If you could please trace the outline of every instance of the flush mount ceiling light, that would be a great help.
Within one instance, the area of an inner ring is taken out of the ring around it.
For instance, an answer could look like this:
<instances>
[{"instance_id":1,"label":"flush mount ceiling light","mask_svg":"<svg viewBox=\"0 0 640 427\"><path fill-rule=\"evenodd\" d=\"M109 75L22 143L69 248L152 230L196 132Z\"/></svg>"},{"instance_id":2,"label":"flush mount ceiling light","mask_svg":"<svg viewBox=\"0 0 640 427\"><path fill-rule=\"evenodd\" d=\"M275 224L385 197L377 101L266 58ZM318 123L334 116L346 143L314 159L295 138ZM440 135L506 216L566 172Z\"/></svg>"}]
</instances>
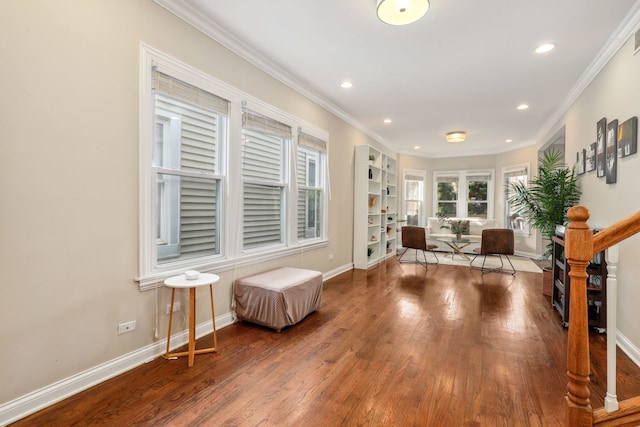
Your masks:
<instances>
[{"instance_id":1,"label":"flush mount ceiling light","mask_svg":"<svg viewBox=\"0 0 640 427\"><path fill-rule=\"evenodd\" d=\"M377 0L377 15L380 20L391 25L405 25L416 21L422 17L427 11L429 7L429 0Z\"/></svg>"},{"instance_id":2,"label":"flush mount ceiling light","mask_svg":"<svg viewBox=\"0 0 640 427\"><path fill-rule=\"evenodd\" d=\"M340 86L342 88L343 88L347 89L352 87L353 86L352 82L348 81L343 81Z\"/></svg>"},{"instance_id":3,"label":"flush mount ceiling light","mask_svg":"<svg viewBox=\"0 0 640 427\"><path fill-rule=\"evenodd\" d=\"M535 50L536 53L545 53L550 51L554 49L555 48L555 44L549 43L545 44L543 44L537 47Z\"/></svg>"},{"instance_id":4,"label":"flush mount ceiling light","mask_svg":"<svg viewBox=\"0 0 640 427\"><path fill-rule=\"evenodd\" d=\"M447 143L459 143L465 141L466 137L466 133L462 131L453 131L455 132L451 132L447 133L445 138Z\"/></svg>"},{"instance_id":5,"label":"flush mount ceiling light","mask_svg":"<svg viewBox=\"0 0 640 427\"><path fill-rule=\"evenodd\" d=\"M525 110L529 108L529 105L525 104L521 104L516 107L517 110Z\"/></svg>"}]
</instances>

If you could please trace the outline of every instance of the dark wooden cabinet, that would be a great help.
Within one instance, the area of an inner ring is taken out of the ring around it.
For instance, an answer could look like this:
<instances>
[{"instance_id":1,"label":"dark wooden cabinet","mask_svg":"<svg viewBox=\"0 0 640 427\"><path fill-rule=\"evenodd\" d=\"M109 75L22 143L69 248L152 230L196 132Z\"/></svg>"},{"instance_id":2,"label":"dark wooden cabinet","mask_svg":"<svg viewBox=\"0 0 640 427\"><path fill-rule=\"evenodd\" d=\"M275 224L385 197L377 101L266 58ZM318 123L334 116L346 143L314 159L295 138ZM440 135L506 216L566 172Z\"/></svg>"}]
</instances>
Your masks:
<instances>
[{"instance_id":1,"label":"dark wooden cabinet","mask_svg":"<svg viewBox=\"0 0 640 427\"><path fill-rule=\"evenodd\" d=\"M605 332L606 328L606 291L607 269L604 251L595 255L587 268L587 293L589 326L597 328L600 333ZM570 289L571 285L569 276L570 266L564 254L564 241L562 237L556 236L553 239L554 252L553 250L553 281L552 302L553 306L559 313L564 327L568 326L569 316Z\"/></svg>"}]
</instances>

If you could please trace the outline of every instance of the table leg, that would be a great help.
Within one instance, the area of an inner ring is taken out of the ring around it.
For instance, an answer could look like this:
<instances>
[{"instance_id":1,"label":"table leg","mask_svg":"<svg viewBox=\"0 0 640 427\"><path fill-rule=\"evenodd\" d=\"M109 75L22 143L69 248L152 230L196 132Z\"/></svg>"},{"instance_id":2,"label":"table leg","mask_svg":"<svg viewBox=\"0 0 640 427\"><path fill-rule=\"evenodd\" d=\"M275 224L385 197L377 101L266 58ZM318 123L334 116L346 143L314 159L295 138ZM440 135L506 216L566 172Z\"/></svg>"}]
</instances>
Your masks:
<instances>
[{"instance_id":1,"label":"table leg","mask_svg":"<svg viewBox=\"0 0 640 427\"><path fill-rule=\"evenodd\" d=\"M173 312L173 303L174 301L175 289L172 289L172 295L168 333L167 346L165 358L175 358L183 356L188 356L188 366L192 367L195 359L195 355L214 352L217 352L217 338L215 320L214 302L212 285L210 285L210 298L213 327L213 336L214 346L209 348L200 349L196 349L196 288L194 287L189 289L189 319L188 342L188 350L184 352L179 352L169 353L170 345L171 328Z\"/></svg>"},{"instance_id":2,"label":"table leg","mask_svg":"<svg viewBox=\"0 0 640 427\"><path fill-rule=\"evenodd\" d=\"M170 314L168 328L168 332L167 343L166 347L165 358L169 358L170 343L171 331L173 312L174 301L175 293L175 288L172 288L171 301L170 310Z\"/></svg>"},{"instance_id":3,"label":"table leg","mask_svg":"<svg viewBox=\"0 0 640 427\"><path fill-rule=\"evenodd\" d=\"M196 289L194 288L190 288L189 299L189 331L188 354L188 366L191 367L193 366L195 353L195 335L196 303L195 295Z\"/></svg>"}]
</instances>

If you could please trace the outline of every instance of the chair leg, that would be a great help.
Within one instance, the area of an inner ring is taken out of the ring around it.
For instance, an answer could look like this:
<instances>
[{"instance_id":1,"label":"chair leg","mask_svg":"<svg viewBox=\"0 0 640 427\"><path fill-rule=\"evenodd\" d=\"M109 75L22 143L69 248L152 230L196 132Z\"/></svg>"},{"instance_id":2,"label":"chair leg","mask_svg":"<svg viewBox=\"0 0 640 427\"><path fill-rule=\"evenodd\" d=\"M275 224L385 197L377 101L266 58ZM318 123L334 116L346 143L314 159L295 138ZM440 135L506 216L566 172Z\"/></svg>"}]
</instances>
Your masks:
<instances>
[{"instance_id":1,"label":"chair leg","mask_svg":"<svg viewBox=\"0 0 640 427\"><path fill-rule=\"evenodd\" d=\"M492 268L486 268L485 266L487 255L484 255L484 260L483 258L482 266L478 267L472 265L475 260L479 254L478 254L470 261L470 267L473 269L477 269L481 270L482 275L494 272L499 273L508 273L515 276L516 272L515 268L514 268L512 263L509 258L508 255L504 254L508 261L511 268L510 270L504 268L504 263L502 258L502 254L497 254L499 258L501 263L500 267Z\"/></svg>"},{"instance_id":2,"label":"chair leg","mask_svg":"<svg viewBox=\"0 0 640 427\"><path fill-rule=\"evenodd\" d=\"M475 261L479 254L475 254L474 258L470 261L470 267L476 269L480 268L475 266L473 264L474 260Z\"/></svg>"},{"instance_id":3,"label":"chair leg","mask_svg":"<svg viewBox=\"0 0 640 427\"><path fill-rule=\"evenodd\" d=\"M512 273L511 271L511 275L515 276L516 272L516 271L511 261L510 260L509 256L505 254L505 256L507 259L511 267Z\"/></svg>"},{"instance_id":4,"label":"chair leg","mask_svg":"<svg viewBox=\"0 0 640 427\"><path fill-rule=\"evenodd\" d=\"M428 269L428 264L425 251L421 251L423 254L424 262L418 260L418 249L416 249L416 262L420 264L424 265L425 269Z\"/></svg>"},{"instance_id":5,"label":"chair leg","mask_svg":"<svg viewBox=\"0 0 640 427\"><path fill-rule=\"evenodd\" d=\"M436 260L436 264L439 264L439 258L437 256L436 252L432 250L431 252L434 256Z\"/></svg>"},{"instance_id":6,"label":"chair leg","mask_svg":"<svg viewBox=\"0 0 640 427\"><path fill-rule=\"evenodd\" d=\"M398 262L401 263L407 263L411 261L402 261L402 257L405 255L409 248L402 248L404 249L398 258Z\"/></svg>"}]
</instances>

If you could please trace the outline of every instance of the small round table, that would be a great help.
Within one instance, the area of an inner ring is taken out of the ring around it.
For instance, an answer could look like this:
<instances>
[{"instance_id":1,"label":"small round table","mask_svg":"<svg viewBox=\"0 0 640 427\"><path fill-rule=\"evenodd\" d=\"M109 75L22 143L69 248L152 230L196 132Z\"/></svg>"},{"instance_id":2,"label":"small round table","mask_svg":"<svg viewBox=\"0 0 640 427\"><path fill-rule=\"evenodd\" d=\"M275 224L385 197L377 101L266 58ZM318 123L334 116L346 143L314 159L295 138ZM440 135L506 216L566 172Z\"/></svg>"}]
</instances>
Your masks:
<instances>
[{"instance_id":1,"label":"small round table","mask_svg":"<svg viewBox=\"0 0 640 427\"><path fill-rule=\"evenodd\" d=\"M164 281L165 286L172 288L170 314L168 329L168 334L165 358L173 358L188 355L188 367L193 367L195 354L211 353L217 351L217 341L215 321L214 302L212 284L219 282L219 275L213 274L201 273L197 279L187 279L185 275L174 276L169 278ZM188 351L184 352L169 353L175 291L178 288L182 289L189 288L189 328ZM209 285L213 330L213 339L214 347L196 350L195 345L196 339L195 335L196 321L196 287Z\"/></svg>"}]
</instances>

